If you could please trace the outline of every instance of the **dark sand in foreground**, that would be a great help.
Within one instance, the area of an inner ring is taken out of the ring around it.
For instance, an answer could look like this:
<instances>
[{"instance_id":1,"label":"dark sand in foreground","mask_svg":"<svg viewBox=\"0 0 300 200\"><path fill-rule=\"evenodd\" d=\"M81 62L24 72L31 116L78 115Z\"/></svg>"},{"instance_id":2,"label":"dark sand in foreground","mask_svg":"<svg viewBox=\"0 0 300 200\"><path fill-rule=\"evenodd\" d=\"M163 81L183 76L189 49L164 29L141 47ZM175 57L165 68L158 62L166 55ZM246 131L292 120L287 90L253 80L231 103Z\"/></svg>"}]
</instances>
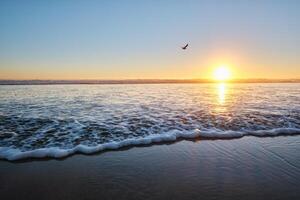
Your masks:
<instances>
[{"instance_id":1,"label":"dark sand in foreground","mask_svg":"<svg viewBox=\"0 0 300 200\"><path fill-rule=\"evenodd\" d=\"M94 155L76 155L63 160L41 160L13 163L5 161L0 161L0 199L103 199L205 199L300 199L300 136L283 137L265 138L247 137L231 140L213 140L183 141L171 144L155 145L148 147L135 147L127 150L106 152Z\"/></svg>"}]
</instances>

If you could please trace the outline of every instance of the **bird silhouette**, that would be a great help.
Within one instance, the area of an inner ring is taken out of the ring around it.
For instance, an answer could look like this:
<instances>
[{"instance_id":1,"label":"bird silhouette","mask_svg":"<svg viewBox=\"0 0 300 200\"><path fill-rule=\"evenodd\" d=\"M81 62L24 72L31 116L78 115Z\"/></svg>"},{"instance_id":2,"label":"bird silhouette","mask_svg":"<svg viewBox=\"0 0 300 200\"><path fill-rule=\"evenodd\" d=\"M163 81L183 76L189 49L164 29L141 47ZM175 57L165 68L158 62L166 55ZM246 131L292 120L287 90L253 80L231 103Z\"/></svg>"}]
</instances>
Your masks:
<instances>
[{"instance_id":1,"label":"bird silhouette","mask_svg":"<svg viewBox=\"0 0 300 200\"><path fill-rule=\"evenodd\" d=\"M183 47L182 46L183 51L184 49L185 51L188 46L188 44L187 44Z\"/></svg>"}]
</instances>

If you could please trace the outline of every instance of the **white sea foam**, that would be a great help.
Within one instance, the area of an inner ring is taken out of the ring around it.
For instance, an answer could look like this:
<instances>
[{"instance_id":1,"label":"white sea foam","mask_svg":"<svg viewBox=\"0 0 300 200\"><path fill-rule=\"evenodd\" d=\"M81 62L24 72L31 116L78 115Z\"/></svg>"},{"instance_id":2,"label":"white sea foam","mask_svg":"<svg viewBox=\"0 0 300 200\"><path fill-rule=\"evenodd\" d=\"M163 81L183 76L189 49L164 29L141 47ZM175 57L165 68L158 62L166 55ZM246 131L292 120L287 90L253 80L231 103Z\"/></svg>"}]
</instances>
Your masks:
<instances>
[{"instance_id":1,"label":"white sea foam","mask_svg":"<svg viewBox=\"0 0 300 200\"><path fill-rule=\"evenodd\" d=\"M22 151L18 149L11 147L0 147L0 158L12 161L28 158L43 158L47 157L54 158L61 158L77 153L87 154L91 154L102 151L107 150L113 150L128 146L147 145L155 143L164 142L170 142L175 141L179 139L191 139L195 138L214 139L223 139L240 138L244 136L255 136L262 137L275 136L298 135L300 134L300 129L292 128L275 128L277 129L265 130L261 130L244 132L238 131L232 131L208 130L202 131L198 129L190 132L186 131L181 131L175 130L162 134L157 134L149 135L143 138L130 139L126 139L122 141L117 142L115 141L94 146L78 145L73 148L69 149L62 149L57 147L43 148L27 151Z\"/></svg>"}]
</instances>

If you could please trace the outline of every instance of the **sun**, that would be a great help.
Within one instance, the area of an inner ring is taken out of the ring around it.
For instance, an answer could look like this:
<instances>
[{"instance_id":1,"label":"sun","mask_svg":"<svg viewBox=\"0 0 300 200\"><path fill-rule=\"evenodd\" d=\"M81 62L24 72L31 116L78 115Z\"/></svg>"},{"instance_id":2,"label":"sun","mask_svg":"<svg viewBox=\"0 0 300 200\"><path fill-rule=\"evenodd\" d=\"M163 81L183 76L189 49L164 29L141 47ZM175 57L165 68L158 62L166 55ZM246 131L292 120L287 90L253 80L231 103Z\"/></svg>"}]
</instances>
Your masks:
<instances>
[{"instance_id":1,"label":"sun","mask_svg":"<svg viewBox=\"0 0 300 200\"><path fill-rule=\"evenodd\" d=\"M230 79L231 74L229 69L228 66L224 65L218 67L214 70L213 74L213 78L218 81L225 81L229 79Z\"/></svg>"}]
</instances>

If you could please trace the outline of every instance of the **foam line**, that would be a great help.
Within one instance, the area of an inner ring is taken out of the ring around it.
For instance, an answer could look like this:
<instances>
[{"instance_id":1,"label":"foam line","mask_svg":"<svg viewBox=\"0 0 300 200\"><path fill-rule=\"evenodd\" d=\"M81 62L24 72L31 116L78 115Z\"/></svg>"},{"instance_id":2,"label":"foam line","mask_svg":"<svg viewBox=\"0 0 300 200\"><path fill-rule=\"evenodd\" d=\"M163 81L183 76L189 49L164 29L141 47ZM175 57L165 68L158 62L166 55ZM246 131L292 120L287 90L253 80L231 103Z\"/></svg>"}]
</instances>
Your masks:
<instances>
[{"instance_id":1,"label":"foam line","mask_svg":"<svg viewBox=\"0 0 300 200\"><path fill-rule=\"evenodd\" d=\"M43 158L47 157L54 158L60 158L68 156L77 153L90 154L98 152L105 150L112 150L127 146L132 146L149 144L161 142L175 141L180 138L185 139L189 139L201 137L211 139L221 139L240 138L244 136L253 136L262 137L269 136L292 135L300 135L300 129L294 128L279 128L275 129L268 130L246 131L245 132L239 131L223 131L216 129L209 130L205 130L183 131L175 130L162 134L153 134L142 138L128 139L118 142L114 141L107 143L101 144L94 146L78 145L71 149L63 149L56 147L47 148L43 148L27 151L21 151L18 149L10 147L0 147L0 158L12 161L28 158Z\"/></svg>"}]
</instances>

